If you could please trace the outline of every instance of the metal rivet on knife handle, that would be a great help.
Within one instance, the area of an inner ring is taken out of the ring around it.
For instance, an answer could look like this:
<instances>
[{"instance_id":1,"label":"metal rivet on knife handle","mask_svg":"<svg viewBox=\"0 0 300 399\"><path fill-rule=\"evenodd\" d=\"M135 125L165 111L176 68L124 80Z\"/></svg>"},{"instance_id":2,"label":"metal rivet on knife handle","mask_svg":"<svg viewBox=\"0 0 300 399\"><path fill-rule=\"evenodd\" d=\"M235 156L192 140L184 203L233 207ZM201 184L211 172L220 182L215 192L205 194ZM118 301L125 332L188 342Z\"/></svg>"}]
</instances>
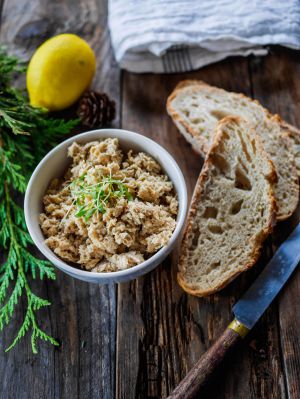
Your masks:
<instances>
[{"instance_id":1,"label":"metal rivet on knife handle","mask_svg":"<svg viewBox=\"0 0 300 399\"><path fill-rule=\"evenodd\" d=\"M229 325L228 328L229 328L237 333L243 338L247 335L250 330L242 323L240 322L235 318Z\"/></svg>"}]
</instances>

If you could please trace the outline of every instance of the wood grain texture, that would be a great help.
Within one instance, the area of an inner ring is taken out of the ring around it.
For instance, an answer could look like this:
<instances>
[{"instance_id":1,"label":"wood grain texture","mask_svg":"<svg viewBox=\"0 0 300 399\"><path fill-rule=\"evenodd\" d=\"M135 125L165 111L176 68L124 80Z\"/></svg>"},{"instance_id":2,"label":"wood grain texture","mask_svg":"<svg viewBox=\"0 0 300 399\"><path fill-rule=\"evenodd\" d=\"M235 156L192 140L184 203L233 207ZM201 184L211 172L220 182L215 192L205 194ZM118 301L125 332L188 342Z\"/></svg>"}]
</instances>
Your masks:
<instances>
[{"instance_id":1,"label":"wood grain texture","mask_svg":"<svg viewBox=\"0 0 300 399\"><path fill-rule=\"evenodd\" d=\"M0 362L0 374L2 378L1 398L94 398L113 399L115 390L115 342L116 320L116 286L96 286L75 280L61 272L57 272L57 280L53 282L34 282L33 287L41 296L48 297L52 303L49 308L39 311L38 317L44 329L62 342L58 350L44 343L39 344L40 353L35 356L31 353L29 339L25 338L16 349L6 354L1 353ZM0 42L8 46L9 51L28 59L36 47L48 37L59 33L70 32L79 34L91 44L96 54L98 67L93 86L96 90L107 91L117 104L117 110L120 110L120 72L112 56L106 24L106 2L93 0L81 1L9 0L4 3L0 34ZM8 327L2 337L2 344L4 348L9 344L24 315L24 309L20 307L13 324ZM114 125L119 125L119 112Z\"/></svg>"},{"instance_id":2,"label":"wood grain texture","mask_svg":"<svg viewBox=\"0 0 300 399\"><path fill-rule=\"evenodd\" d=\"M257 276L276 248L299 219L299 210L290 220L279 224L265 246L260 260L254 268L241 276L221 292L208 298L196 298L185 294L176 283L176 268L177 250L155 271L132 282L115 286L96 286L74 280L60 272L56 282L32 283L37 293L50 299L54 303L50 307L39 312L42 327L61 340L61 349L56 349L41 343L39 356L32 355L28 340L24 340L15 351L0 355L0 374L2 378L1 398L96 398L111 399L166 398L202 355L220 335L232 318L231 307ZM188 78L202 79L212 84L257 98L272 111L281 113L288 121L300 127L299 103L300 99L300 66L298 53L277 49L267 58L234 58L208 67L194 73L177 75L138 75L120 72L112 55L106 23L106 2L101 0L29 0L0 0L0 7L4 3L0 29L0 42L8 45L10 51L28 59L38 44L50 36L64 32L78 33L90 43L96 52L98 69L94 87L107 92L117 103L118 115L114 125L142 133L158 141L175 157L185 176L190 197L202 165L202 159L192 152L189 146L173 125L165 111L165 102L168 95L180 80ZM300 371L299 356L300 344L298 334L300 323L298 308L300 289L299 270L290 281L280 297L271 307L245 340L243 345L222 364L210 383L201 395L201 399L298 399L300 392L299 379ZM15 323L6 329L2 337L2 346L7 346L24 314L22 305L18 310Z\"/></svg>"},{"instance_id":3,"label":"wood grain texture","mask_svg":"<svg viewBox=\"0 0 300 399\"><path fill-rule=\"evenodd\" d=\"M177 341L193 323L191 312L187 307L185 298L180 299L181 295L174 278L170 278L170 257L164 264L151 274L127 284L120 285L118 291L117 368L117 398L150 397L166 397L171 387L175 385L181 372L182 365L180 359L188 361L189 356L185 354ZM188 179L188 187L190 194L202 163L196 155L190 152L187 144L174 129L169 119L165 116L164 101L170 89L164 76L141 76L124 73L123 92L122 127L145 134L155 139L165 147L180 161L180 166ZM198 341L198 328L194 325L185 339ZM172 142L166 133L171 129L175 135ZM197 345L191 358L197 359ZM189 156L181 156L184 149L188 150L184 154ZM145 87L152 89L145 91Z\"/></svg>"},{"instance_id":4,"label":"wood grain texture","mask_svg":"<svg viewBox=\"0 0 300 399\"><path fill-rule=\"evenodd\" d=\"M224 330L231 319L231 307L259 273L272 254L272 240L269 240L256 267L243 275L221 292L208 298L196 298L185 294L178 286L176 280L176 253L154 272L131 283L120 285L118 291L117 366L117 398L165 398ZM230 90L252 95L252 84L250 79L248 61L243 59L232 59L190 74L178 75L139 75L124 73L123 80L122 127L143 133L156 140L167 148L178 162L187 180L190 195L202 164L201 158L192 152L189 146L172 124L165 111L165 102L168 95L179 81L186 78L202 79L210 83ZM284 378L280 358L280 351L277 321L277 308L275 304L264 316L238 353L222 365L216 376L201 398L283 398L285 394Z\"/></svg>"},{"instance_id":5,"label":"wood grain texture","mask_svg":"<svg viewBox=\"0 0 300 399\"><path fill-rule=\"evenodd\" d=\"M193 399L200 395L201 395L201 388L206 385L211 376L223 360L242 340L241 336L236 332L229 328L226 329L213 345L205 352L189 372L168 397L168 399Z\"/></svg>"},{"instance_id":6,"label":"wood grain texture","mask_svg":"<svg viewBox=\"0 0 300 399\"><path fill-rule=\"evenodd\" d=\"M255 95L271 112L280 114L285 120L300 128L300 115L299 111L300 95L300 56L299 52L294 52L281 49L274 49L274 53L266 58L262 58L252 59L250 71ZM299 354L300 342L299 336L300 326L299 308L300 296L300 270L298 268L293 275L284 288L279 298L279 309L278 309L280 333L280 341L282 352L282 359L286 380L287 394L289 399L297 399L300 395L300 358ZM274 245L277 246L287 237L299 221L300 211L300 205L291 218L285 222L278 225L273 235Z\"/></svg>"}]
</instances>

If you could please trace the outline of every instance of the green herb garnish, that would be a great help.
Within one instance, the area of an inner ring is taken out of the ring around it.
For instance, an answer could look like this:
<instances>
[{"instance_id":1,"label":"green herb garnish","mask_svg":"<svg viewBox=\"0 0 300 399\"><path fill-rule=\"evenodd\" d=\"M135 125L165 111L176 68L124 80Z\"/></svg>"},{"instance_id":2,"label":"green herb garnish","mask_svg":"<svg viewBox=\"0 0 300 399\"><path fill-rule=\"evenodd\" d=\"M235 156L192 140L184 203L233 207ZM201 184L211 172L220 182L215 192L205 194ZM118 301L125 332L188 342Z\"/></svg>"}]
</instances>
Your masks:
<instances>
[{"instance_id":1,"label":"green herb garnish","mask_svg":"<svg viewBox=\"0 0 300 399\"><path fill-rule=\"evenodd\" d=\"M79 121L73 120L66 122L61 119L50 118L45 110L32 108L29 104L24 92L11 87L11 80L15 73L23 72L24 68L17 58L8 56L4 50L0 48L0 250L1 254L0 275L0 331L13 320L17 304L22 303L25 309L24 319L11 344L6 351L14 347L18 341L28 333L31 333L31 345L33 353L37 353L37 346L36 342L38 338L49 342L54 345L58 345L57 341L42 330L39 326L36 315L37 311L43 307L50 305L49 301L38 296L31 289L30 280L38 277L42 280L46 278L55 280L55 272L50 262L37 258L31 251L32 240L26 229L23 209L17 204L22 202L22 195L25 191L28 179L33 169L48 148L55 144L57 139L68 133Z\"/></svg>"},{"instance_id":2,"label":"green herb garnish","mask_svg":"<svg viewBox=\"0 0 300 399\"><path fill-rule=\"evenodd\" d=\"M71 207L75 204L77 208L76 217L83 217L86 222L93 216L95 212L105 213L109 202L115 199L124 198L128 200L134 200L128 189L127 185L121 180L114 179L110 176L102 178L100 182L92 184L86 183L86 178L87 174L84 174L76 179L69 185L73 199L73 203Z\"/></svg>"}]
</instances>

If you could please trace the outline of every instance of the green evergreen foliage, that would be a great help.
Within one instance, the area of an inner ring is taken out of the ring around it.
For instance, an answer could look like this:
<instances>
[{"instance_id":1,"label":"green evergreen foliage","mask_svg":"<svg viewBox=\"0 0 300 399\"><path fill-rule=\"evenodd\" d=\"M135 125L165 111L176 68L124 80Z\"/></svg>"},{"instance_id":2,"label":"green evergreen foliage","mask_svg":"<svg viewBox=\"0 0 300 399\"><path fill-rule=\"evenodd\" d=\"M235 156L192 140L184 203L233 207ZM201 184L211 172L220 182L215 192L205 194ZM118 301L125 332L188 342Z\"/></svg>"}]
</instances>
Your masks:
<instances>
[{"instance_id":1,"label":"green evergreen foliage","mask_svg":"<svg viewBox=\"0 0 300 399\"><path fill-rule=\"evenodd\" d=\"M4 49L0 47L0 252L3 256L4 261L0 267L0 330L10 323L14 317L16 307L21 302L26 305L25 317L6 351L12 349L27 333L31 335L31 344L33 353L37 353L37 338L46 341L54 345L58 345L57 341L42 330L39 326L37 319L37 311L43 307L50 305L49 301L34 294L30 286L32 279L55 279L54 269L49 262L38 258L31 253L32 240L26 229L23 209L18 205L18 200L25 191L29 177L33 169L48 148L54 145L77 124L78 120L66 121L62 119L50 118L46 110L30 107L25 93L12 87L11 83L15 74L24 72L25 68L15 57L8 56Z\"/></svg>"}]
</instances>

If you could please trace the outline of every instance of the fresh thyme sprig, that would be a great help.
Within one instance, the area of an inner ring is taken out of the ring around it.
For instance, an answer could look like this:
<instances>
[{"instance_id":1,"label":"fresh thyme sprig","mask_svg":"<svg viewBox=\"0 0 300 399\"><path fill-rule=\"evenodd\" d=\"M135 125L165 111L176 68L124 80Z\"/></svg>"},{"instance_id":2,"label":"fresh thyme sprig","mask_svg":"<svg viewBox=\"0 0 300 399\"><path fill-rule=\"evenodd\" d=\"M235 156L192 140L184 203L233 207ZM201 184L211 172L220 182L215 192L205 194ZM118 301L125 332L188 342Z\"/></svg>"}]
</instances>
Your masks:
<instances>
[{"instance_id":1,"label":"fresh thyme sprig","mask_svg":"<svg viewBox=\"0 0 300 399\"><path fill-rule=\"evenodd\" d=\"M99 182L91 184L87 183L86 178L87 174L85 173L78 178L72 181L69 187L73 198L73 203L71 207L75 204L77 208L76 217L83 217L86 222L93 216L95 212L105 213L109 202L115 199L124 198L130 201L133 197L124 181L112 178L111 175L102 178Z\"/></svg>"},{"instance_id":2,"label":"fresh thyme sprig","mask_svg":"<svg viewBox=\"0 0 300 399\"><path fill-rule=\"evenodd\" d=\"M54 119L49 117L45 110L32 108L23 92L10 87L12 77L17 73L24 71L24 66L14 57L8 56L4 50L0 48L0 251L3 255L0 267L0 331L13 320L16 307L21 301L27 306L22 324L6 350L12 349L25 334L31 332L31 344L33 353L37 353L37 338L41 339L54 345L58 345L57 341L42 330L38 323L36 313L40 308L50 305L49 301L34 294L30 286L30 279L41 278L55 279L54 269L49 262L38 258L30 252L32 243L30 236L27 232L23 209L17 204L25 191L28 179L35 165L48 148L55 143L55 140L67 133L77 124L77 119L66 122L61 119Z\"/></svg>"}]
</instances>

